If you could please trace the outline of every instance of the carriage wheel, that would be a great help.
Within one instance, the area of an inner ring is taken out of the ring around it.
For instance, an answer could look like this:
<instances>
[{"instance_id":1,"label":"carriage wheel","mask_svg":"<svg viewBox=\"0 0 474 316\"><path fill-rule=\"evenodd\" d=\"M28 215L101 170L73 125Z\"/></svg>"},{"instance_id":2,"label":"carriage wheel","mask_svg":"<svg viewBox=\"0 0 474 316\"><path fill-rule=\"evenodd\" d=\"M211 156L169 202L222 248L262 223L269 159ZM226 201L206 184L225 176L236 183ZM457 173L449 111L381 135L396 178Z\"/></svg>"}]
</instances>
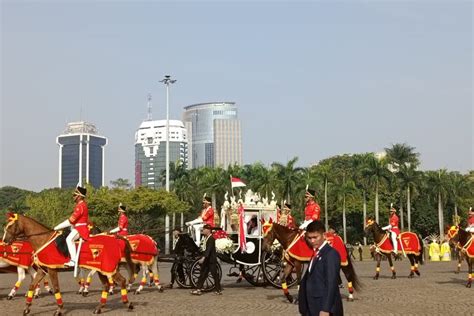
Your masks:
<instances>
[{"instance_id":1,"label":"carriage wheel","mask_svg":"<svg viewBox=\"0 0 474 316\"><path fill-rule=\"evenodd\" d=\"M180 288L191 288L193 287L190 276L191 267L193 262L188 260L184 260L180 263L182 263L183 274L183 278L180 278L180 276L178 272L180 262L174 262L172 268L171 272L174 276L174 279Z\"/></svg>"},{"instance_id":2,"label":"carriage wheel","mask_svg":"<svg viewBox=\"0 0 474 316\"><path fill-rule=\"evenodd\" d=\"M262 267L262 265L258 265L250 266L245 265L244 267L243 265L243 275L246 281L255 286L264 286L267 284Z\"/></svg>"},{"instance_id":3,"label":"carriage wheel","mask_svg":"<svg viewBox=\"0 0 474 316\"><path fill-rule=\"evenodd\" d=\"M201 273L201 266L199 263L199 258L192 263L192 266L190 272L190 277L193 287L197 287L198 280ZM212 273L209 273L203 285L203 291L212 291L215 287L214 279L213 278L211 274ZM217 261L217 270L219 281L219 283L222 277L222 272L220 264Z\"/></svg>"},{"instance_id":4,"label":"carriage wheel","mask_svg":"<svg viewBox=\"0 0 474 316\"><path fill-rule=\"evenodd\" d=\"M281 278L280 274L284 267L284 262L282 259L282 251L275 251L273 252L263 252L262 255L263 260L262 261L262 268L264 275L266 279L270 284L276 288L281 288ZM287 284L288 288L298 283L297 276L295 271L291 271L293 272L288 276L287 280Z\"/></svg>"}]
</instances>

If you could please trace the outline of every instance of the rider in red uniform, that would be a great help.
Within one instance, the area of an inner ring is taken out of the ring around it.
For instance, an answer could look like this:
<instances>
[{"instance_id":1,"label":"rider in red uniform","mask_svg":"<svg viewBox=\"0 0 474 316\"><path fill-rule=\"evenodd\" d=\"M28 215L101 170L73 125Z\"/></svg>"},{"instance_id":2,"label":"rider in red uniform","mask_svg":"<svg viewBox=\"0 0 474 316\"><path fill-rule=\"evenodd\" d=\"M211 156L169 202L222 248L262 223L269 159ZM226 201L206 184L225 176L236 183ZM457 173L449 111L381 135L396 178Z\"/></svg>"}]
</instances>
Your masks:
<instances>
[{"instance_id":1,"label":"rider in red uniform","mask_svg":"<svg viewBox=\"0 0 474 316\"><path fill-rule=\"evenodd\" d=\"M116 233L121 236L127 236L128 234L128 219L126 215L125 214L126 210L126 206L120 203L118 208L119 216L118 226L110 231L111 234Z\"/></svg>"},{"instance_id":2,"label":"rider in red uniform","mask_svg":"<svg viewBox=\"0 0 474 316\"><path fill-rule=\"evenodd\" d=\"M306 204L305 209L305 220L302 225L300 225L299 229L305 229L308 224L315 220L320 220L320 207L317 202L316 204L315 197L316 193L315 190L309 189L307 189L305 195Z\"/></svg>"},{"instance_id":3,"label":"rider in red uniform","mask_svg":"<svg viewBox=\"0 0 474 316\"><path fill-rule=\"evenodd\" d=\"M393 246L393 250L394 254L397 254L398 250L397 237L400 233L400 231L398 227L399 222L399 218L396 214L396 210L391 204L389 220L389 225L386 226L381 229L385 230L389 230Z\"/></svg>"},{"instance_id":4,"label":"rider in red uniform","mask_svg":"<svg viewBox=\"0 0 474 316\"><path fill-rule=\"evenodd\" d=\"M468 227L466 229L467 233L468 232L474 233L474 211L471 206L468 213Z\"/></svg>"},{"instance_id":5,"label":"rider in red uniform","mask_svg":"<svg viewBox=\"0 0 474 316\"><path fill-rule=\"evenodd\" d=\"M73 267L75 266L76 253L76 249L74 241L80 237L85 240L89 239L88 218L88 208L85 200L87 189L82 187L78 186L77 187L74 192L73 197L76 204L73 214L66 220L55 227L54 226L54 230L60 230L70 226L72 226L71 233L67 236L66 241L70 256L70 261L65 264L66 266Z\"/></svg>"},{"instance_id":6,"label":"rider in red uniform","mask_svg":"<svg viewBox=\"0 0 474 316\"><path fill-rule=\"evenodd\" d=\"M200 245L201 234L201 230L205 224L212 225L210 226L214 227L214 210L211 206L211 199L208 197L204 197L202 203L203 201L203 208L199 217L192 221L185 223L189 226L193 226L195 230L196 244Z\"/></svg>"}]
</instances>

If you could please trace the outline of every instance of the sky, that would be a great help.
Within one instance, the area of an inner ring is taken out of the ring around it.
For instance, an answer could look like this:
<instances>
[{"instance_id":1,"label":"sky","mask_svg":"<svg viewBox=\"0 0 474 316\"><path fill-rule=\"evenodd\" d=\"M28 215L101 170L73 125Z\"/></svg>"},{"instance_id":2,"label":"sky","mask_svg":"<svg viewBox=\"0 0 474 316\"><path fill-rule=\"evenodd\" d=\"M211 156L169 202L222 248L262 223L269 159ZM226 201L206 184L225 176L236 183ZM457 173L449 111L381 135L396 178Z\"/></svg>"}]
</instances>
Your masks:
<instances>
[{"instance_id":1,"label":"sky","mask_svg":"<svg viewBox=\"0 0 474 316\"><path fill-rule=\"evenodd\" d=\"M0 186L10 185L37 191L58 186L59 147L55 142L69 121L85 120L93 123L110 140L106 150L105 182L124 177L134 183L134 133L147 114L147 93L153 94L153 119L164 119L166 100L165 87L159 82L166 73L178 80L170 89L170 114L172 119L181 119L184 106L196 103L218 101L234 101L238 106L242 129L244 163L285 163L297 155L299 166L307 166L327 157L346 153L379 152L395 143L407 143L419 152L423 170L444 168L464 172L473 169L473 3L469 1L227 1L19 1L1 0L1 71Z\"/></svg>"}]
</instances>

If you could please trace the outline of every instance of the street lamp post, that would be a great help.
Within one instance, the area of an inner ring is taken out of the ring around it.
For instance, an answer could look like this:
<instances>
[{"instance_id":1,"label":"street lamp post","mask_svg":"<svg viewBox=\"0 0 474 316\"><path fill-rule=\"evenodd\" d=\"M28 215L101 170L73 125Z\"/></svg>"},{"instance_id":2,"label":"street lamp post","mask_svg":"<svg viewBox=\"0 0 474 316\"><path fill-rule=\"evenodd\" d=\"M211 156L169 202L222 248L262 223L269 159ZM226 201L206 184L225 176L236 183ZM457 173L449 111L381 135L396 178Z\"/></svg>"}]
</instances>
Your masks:
<instances>
[{"instance_id":1,"label":"street lamp post","mask_svg":"<svg viewBox=\"0 0 474 316\"><path fill-rule=\"evenodd\" d=\"M168 193L170 188L169 185L169 163L170 165L169 158L169 88L170 84L174 84L177 80L173 80L170 75L165 75L164 79L159 82L166 84L166 132L165 130L166 136L166 163L165 167L166 173L165 188ZM170 233L169 224L169 216L168 213L165 217L165 254L169 254L169 245L170 247L169 238L169 231Z\"/></svg>"}]
</instances>

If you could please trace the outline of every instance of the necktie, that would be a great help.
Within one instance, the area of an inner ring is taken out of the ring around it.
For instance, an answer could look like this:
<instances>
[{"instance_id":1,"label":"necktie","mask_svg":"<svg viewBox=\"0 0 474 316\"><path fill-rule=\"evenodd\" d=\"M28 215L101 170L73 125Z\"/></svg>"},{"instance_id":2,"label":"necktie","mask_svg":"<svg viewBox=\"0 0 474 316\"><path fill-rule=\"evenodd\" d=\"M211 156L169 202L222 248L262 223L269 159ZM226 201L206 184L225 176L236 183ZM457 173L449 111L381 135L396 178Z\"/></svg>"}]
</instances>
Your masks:
<instances>
[{"instance_id":1,"label":"necktie","mask_svg":"<svg viewBox=\"0 0 474 316\"><path fill-rule=\"evenodd\" d=\"M316 258L318 254L319 248L317 248L313 250L313 254L311 258L309 269L310 273L311 271L314 259Z\"/></svg>"}]
</instances>

